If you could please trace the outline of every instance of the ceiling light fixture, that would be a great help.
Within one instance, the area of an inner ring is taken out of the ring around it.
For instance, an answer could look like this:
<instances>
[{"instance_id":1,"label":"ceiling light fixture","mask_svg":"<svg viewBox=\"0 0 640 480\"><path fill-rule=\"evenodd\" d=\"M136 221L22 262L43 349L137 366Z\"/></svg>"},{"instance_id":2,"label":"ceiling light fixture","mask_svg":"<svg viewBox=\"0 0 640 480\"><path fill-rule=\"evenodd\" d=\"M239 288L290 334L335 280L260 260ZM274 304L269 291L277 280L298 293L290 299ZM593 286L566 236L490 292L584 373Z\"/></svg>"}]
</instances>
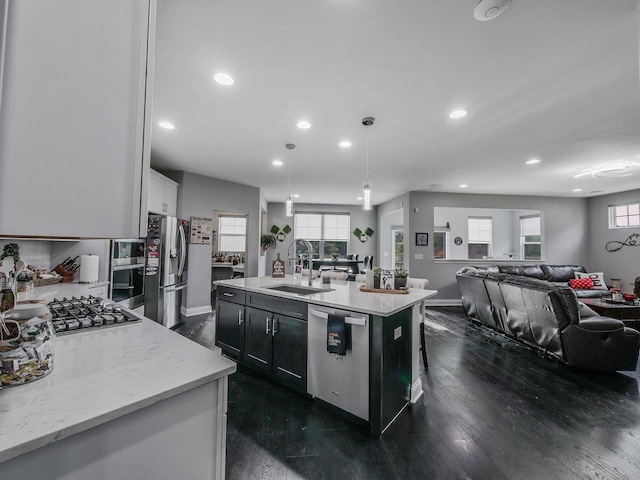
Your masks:
<instances>
[{"instance_id":1,"label":"ceiling light fixture","mask_svg":"<svg viewBox=\"0 0 640 480\"><path fill-rule=\"evenodd\" d=\"M466 184L463 184L459 185L459 188L466 188L469 186Z\"/></svg>"},{"instance_id":2,"label":"ceiling light fixture","mask_svg":"<svg viewBox=\"0 0 640 480\"><path fill-rule=\"evenodd\" d=\"M363 205L363 210L372 210L372 191L371 189L372 185L369 179L369 136L368 134L369 130L369 126L373 125L375 119L372 117L365 117L362 119L362 123L366 128L366 177L365 181L363 185L363 196L364 200Z\"/></svg>"},{"instance_id":3,"label":"ceiling light fixture","mask_svg":"<svg viewBox=\"0 0 640 480\"><path fill-rule=\"evenodd\" d=\"M221 85L228 86L232 85L234 83L234 79L229 75L225 73L218 73L214 75L214 79L217 83Z\"/></svg>"},{"instance_id":4,"label":"ceiling light fixture","mask_svg":"<svg viewBox=\"0 0 640 480\"><path fill-rule=\"evenodd\" d=\"M451 112L449 115L449 117L453 119L457 119L465 117L468 113L468 111L463 109L459 109L461 110L456 110Z\"/></svg>"},{"instance_id":5,"label":"ceiling light fixture","mask_svg":"<svg viewBox=\"0 0 640 480\"><path fill-rule=\"evenodd\" d=\"M580 192L583 190L580 188L575 188L577 189L573 189L572 192Z\"/></svg>"},{"instance_id":6,"label":"ceiling light fixture","mask_svg":"<svg viewBox=\"0 0 640 480\"><path fill-rule=\"evenodd\" d=\"M629 176L640 169L640 164L626 161L621 161L597 166L591 170L583 172L574 176L575 179L583 176L590 175L595 178L612 178Z\"/></svg>"},{"instance_id":7,"label":"ceiling light fixture","mask_svg":"<svg viewBox=\"0 0 640 480\"><path fill-rule=\"evenodd\" d=\"M171 129L169 130L175 129L175 125L169 122L165 121L161 121L157 124L161 127L165 129Z\"/></svg>"},{"instance_id":8,"label":"ceiling light fixture","mask_svg":"<svg viewBox=\"0 0 640 480\"><path fill-rule=\"evenodd\" d=\"M346 140L344 140L339 143L339 146L343 148L347 148L351 146L352 145L350 141Z\"/></svg>"},{"instance_id":9,"label":"ceiling light fixture","mask_svg":"<svg viewBox=\"0 0 640 480\"><path fill-rule=\"evenodd\" d=\"M477 20L481 21L485 21L490 20L495 18L504 12L510 4L510 0L481 0L474 9L474 16Z\"/></svg>"},{"instance_id":10,"label":"ceiling light fixture","mask_svg":"<svg viewBox=\"0 0 640 480\"><path fill-rule=\"evenodd\" d=\"M286 196L285 207L285 217L293 217L293 197L291 193L291 170L292 158L289 161L289 184L288 195ZM286 144L285 147L289 150L295 149L295 144Z\"/></svg>"},{"instance_id":11,"label":"ceiling light fixture","mask_svg":"<svg viewBox=\"0 0 640 480\"><path fill-rule=\"evenodd\" d=\"M536 158L534 158L525 162L525 164L530 165L532 165L537 164L541 162L541 160Z\"/></svg>"},{"instance_id":12,"label":"ceiling light fixture","mask_svg":"<svg viewBox=\"0 0 640 480\"><path fill-rule=\"evenodd\" d=\"M280 160L278 159L274 159L276 160L273 160L272 164L276 166L282 166L283 164L284 163Z\"/></svg>"},{"instance_id":13,"label":"ceiling light fixture","mask_svg":"<svg viewBox=\"0 0 640 480\"><path fill-rule=\"evenodd\" d=\"M297 124L298 128L303 129L308 129L312 126L311 125L308 121L299 121Z\"/></svg>"}]
</instances>

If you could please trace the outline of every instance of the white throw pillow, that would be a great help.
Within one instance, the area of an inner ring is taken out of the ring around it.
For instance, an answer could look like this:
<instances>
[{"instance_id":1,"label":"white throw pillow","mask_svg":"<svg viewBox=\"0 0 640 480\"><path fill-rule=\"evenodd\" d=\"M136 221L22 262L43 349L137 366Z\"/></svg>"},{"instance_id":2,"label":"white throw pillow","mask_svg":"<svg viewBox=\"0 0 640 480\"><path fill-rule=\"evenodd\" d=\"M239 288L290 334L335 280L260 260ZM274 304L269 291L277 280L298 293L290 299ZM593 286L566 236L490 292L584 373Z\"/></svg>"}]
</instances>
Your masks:
<instances>
[{"instance_id":1,"label":"white throw pillow","mask_svg":"<svg viewBox=\"0 0 640 480\"><path fill-rule=\"evenodd\" d=\"M589 273L575 272L575 278L579 279L584 278L590 278L593 280L594 286L593 288L597 290L608 290L604 279L603 272Z\"/></svg>"}]
</instances>

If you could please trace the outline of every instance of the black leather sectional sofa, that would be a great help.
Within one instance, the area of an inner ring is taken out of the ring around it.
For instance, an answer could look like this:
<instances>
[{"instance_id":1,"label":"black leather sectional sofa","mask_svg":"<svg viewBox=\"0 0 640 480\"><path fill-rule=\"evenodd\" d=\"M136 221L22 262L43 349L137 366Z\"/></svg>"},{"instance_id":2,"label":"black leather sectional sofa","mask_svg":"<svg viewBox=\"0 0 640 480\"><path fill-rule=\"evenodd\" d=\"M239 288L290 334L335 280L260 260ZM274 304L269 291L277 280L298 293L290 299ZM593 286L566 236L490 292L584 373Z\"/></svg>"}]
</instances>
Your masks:
<instances>
[{"instance_id":1,"label":"black leather sectional sofa","mask_svg":"<svg viewBox=\"0 0 640 480\"><path fill-rule=\"evenodd\" d=\"M563 276L549 276L553 281L517 274L530 271L527 267L537 267L544 272L565 272L577 266L516 265L508 266L515 274L500 272L504 267L489 268L485 267L464 267L455 274L462 297L462 303L468 318L505 334L541 351L545 354L571 366L586 369L608 371L632 371L636 369L640 347L640 332L624 326L621 321L597 315L580 303L575 291L568 287L567 282L554 280Z\"/></svg>"}]
</instances>

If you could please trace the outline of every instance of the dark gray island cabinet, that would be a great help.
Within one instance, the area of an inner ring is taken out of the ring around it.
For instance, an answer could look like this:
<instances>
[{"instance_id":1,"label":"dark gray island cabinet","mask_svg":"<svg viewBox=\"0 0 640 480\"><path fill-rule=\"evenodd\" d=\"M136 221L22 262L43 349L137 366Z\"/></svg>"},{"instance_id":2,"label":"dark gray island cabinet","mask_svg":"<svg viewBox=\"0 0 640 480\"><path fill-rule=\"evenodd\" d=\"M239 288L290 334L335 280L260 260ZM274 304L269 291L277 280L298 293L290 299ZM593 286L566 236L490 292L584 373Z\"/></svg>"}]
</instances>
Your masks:
<instances>
[{"instance_id":1,"label":"dark gray island cabinet","mask_svg":"<svg viewBox=\"0 0 640 480\"><path fill-rule=\"evenodd\" d=\"M419 397L422 389L417 372L417 325L424 300L437 292L418 289L405 295L395 295L361 292L357 282L334 282L329 286L314 283L315 291L302 294L279 290L284 285L306 288L300 280L290 277L274 279L269 276L217 281L216 310L216 343L228 357L247 367L314 399L323 407L365 428L374 437L379 437L409 403ZM344 315L347 334L347 351L345 356L327 352L327 322L330 314Z\"/></svg>"}]
</instances>

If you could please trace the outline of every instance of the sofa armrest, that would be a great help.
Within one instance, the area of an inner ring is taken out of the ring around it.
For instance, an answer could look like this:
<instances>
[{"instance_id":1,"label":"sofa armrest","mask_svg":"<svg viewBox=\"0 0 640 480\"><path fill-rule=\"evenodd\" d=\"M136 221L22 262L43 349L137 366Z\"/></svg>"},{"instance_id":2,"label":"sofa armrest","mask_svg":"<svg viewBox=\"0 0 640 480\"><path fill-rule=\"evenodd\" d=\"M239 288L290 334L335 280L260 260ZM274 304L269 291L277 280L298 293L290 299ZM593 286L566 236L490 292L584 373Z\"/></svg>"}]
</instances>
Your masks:
<instances>
[{"instance_id":1,"label":"sofa armrest","mask_svg":"<svg viewBox=\"0 0 640 480\"><path fill-rule=\"evenodd\" d=\"M597 332L610 333L624 330L624 324L621 320L613 319L608 317L596 316L595 317L591 316L580 320L578 324L573 324L579 329L590 332Z\"/></svg>"}]
</instances>

